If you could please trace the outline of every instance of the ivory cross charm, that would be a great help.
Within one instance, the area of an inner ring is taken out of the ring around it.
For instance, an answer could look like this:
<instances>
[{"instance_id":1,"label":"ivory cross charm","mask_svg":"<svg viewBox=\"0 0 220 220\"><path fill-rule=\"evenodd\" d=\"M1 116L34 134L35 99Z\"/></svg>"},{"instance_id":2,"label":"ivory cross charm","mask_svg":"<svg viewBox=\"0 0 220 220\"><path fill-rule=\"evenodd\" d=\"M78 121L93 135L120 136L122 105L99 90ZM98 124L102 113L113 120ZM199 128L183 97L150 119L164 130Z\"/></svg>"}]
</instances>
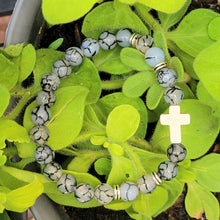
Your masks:
<instances>
[{"instance_id":1,"label":"ivory cross charm","mask_svg":"<svg viewBox=\"0 0 220 220\"><path fill-rule=\"evenodd\" d=\"M170 137L171 143L181 143L181 125L185 125L190 124L190 115L188 114L180 114L180 106L178 105L171 105L169 108L169 114L162 114L160 117L160 121L162 125L169 125L170 127Z\"/></svg>"}]
</instances>

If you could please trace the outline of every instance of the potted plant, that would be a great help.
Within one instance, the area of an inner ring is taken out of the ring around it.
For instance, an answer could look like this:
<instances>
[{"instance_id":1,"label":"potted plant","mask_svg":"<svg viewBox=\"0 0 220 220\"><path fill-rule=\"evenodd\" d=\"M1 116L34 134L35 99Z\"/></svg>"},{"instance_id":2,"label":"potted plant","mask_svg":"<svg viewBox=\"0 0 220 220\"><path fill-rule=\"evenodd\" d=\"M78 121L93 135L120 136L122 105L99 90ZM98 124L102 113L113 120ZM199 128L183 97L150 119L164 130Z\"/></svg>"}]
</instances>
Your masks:
<instances>
[{"instance_id":1,"label":"potted plant","mask_svg":"<svg viewBox=\"0 0 220 220\"><path fill-rule=\"evenodd\" d=\"M161 125L159 118L161 114L168 112L168 104L164 101L163 96L165 89L159 85L154 70L145 62L144 54L134 48L117 46L110 51L100 50L98 54L92 58L84 58L82 64L72 68L71 74L66 78L61 80L60 87L55 93L57 101L50 109L52 113L52 117L46 125L50 132L48 144L56 153L56 160L61 163L65 173L73 175L79 183L88 183L95 189L102 181L106 181L109 185L120 185L127 181L136 182L143 175L157 171L158 165L167 159L166 151L170 143L169 127ZM219 133L219 92L218 61L220 52L218 31L219 21L219 15L211 10L203 9L194 10L183 17L191 1L166 2L158 4L153 1L149 3L133 3L132 10L127 1L109 1L98 5L84 17L82 27L82 31L85 36L97 39L103 31L107 30L116 33L123 28L128 28L134 32L143 35L153 32L154 46L164 50L166 57L167 66L175 70L177 74L177 86L181 88L184 93L184 101L180 104L182 112L190 114L191 124L182 127L182 144L187 148L187 158L182 162L178 163L178 174L176 178L161 185L151 194L140 194L134 201L126 202L122 200L114 201L105 205L106 209L125 210L133 219L152 219L172 205L182 193L185 184L187 190L185 201L185 207L189 215L199 219L204 210L207 218L212 220L219 218L219 205L217 200L211 192L219 192L219 154L213 152L212 147ZM1 105L1 135L2 139L1 152L0 182L1 188L1 212L5 209L20 212L31 206L39 195L45 193L58 204L83 208L101 206L95 199L85 204L76 200L72 194L66 195L60 193L57 189L57 184L46 179L42 174L23 170L26 165L36 160L34 156L37 145L30 141L29 134L34 124L31 120L31 112L37 105L35 98L41 89L40 83L43 76L51 72L54 62L64 58L64 52L53 50L59 46L59 41L50 45L50 49L41 49L35 50L32 45L22 44L7 46L1 53ZM76 18L69 18L68 11L56 17L58 20L53 21L56 8L51 9L47 8L48 1L43 1L43 12L49 23L54 24L68 22ZM10 110L6 110L9 103L10 97L15 97L17 101L15 106ZM21 126L14 121L23 109L24 114ZM79 12L78 18L92 8L93 2ZM151 7L158 10L157 14L160 22L150 12ZM14 147L5 147L5 140L15 143ZM18 154L21 160L15 163L10 160ZM8 76L10 72L10 82Z\"/></svg>"}]
</instances>

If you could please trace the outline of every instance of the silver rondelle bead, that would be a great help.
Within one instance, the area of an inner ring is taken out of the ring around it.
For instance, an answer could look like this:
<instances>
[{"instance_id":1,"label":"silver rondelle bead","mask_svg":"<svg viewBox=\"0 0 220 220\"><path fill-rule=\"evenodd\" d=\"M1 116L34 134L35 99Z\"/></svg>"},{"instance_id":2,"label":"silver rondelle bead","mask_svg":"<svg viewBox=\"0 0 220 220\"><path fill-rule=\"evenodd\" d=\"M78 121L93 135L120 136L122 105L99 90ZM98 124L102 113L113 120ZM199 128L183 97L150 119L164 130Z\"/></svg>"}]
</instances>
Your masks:
<instances>
[{"instance_id":1,"label":"silver rondelle bead","mask_svg":"<svg viewBox=\"0 0 220 220\"><path fill-rule=\"evenodd\" d=\"M59 78L65 78L70 75L70 74L72 70L70 64L67 60L57 60L53 65L52 72L58 75Z\"/></svg>"},{"instance_id":2,"label":"silver rondelle bead","mask_svg":"<svg viewBox=\"0 0 220 220\"><path fill-rule=\"evenodd\" d=\"M57 182L57 187L60 192L64 194L69 194L74 192L75 191L75 187L77 184L75 177L69 174L63 174L59 180Z\"/></svg>"},{"instance_id":3,"label":"silver rondelle bead","mask_svg":"<svg viewBox=\"0 0 220 220\"><path fill-rule=\"evenodd\" d=\"M31 117L33 122L37 125L43 125L50 120L51 116L51 113L48 107L49 106L44 105L40 105L33 109L33 111L31 113Z\"/></svg>"},{"instance_id":4,"label":"silver rondelle bead","mask_svg":"<svg viewBox=\"0 0 220 220\"><path fill-rule=\"evenodd\" d=\"M61 165L55 162L53 162L46 164L46 165L43 170L43 173L45 177L49 180L54 181L59 180L62 175L62 169Z\"/></svg>"},{"instance_id":5,"label":"silver rondelle bead","mask_svg":"<svg viewBox=\"0 0 220 220\"><path fill-rule=\"evenodd\" d=\"M60 80L58 76L56 75L58 74L52 73L48 74L45 74L42 78L41 82L41 86L44 91L49 91L53 90L54 91L58 89L60 84Z\"/></svg>"},{"instance_id":6,"label":"silver rondelle bead","mask_svg":"<svg viewBox=\"0 0 220 220\"><path fill-rule=\"evenodd\" d=\"M49 92L45 91L40 91L37 96L36 100L39 105L48 105L49 107L53 106L56 100L56 96L55 96L54 92L50 91Z\"/></svg>"},{"instance_id":7,"label":"silver rondelle bead","mask_svg":"<svg viewBox=\"0 0 220 220\"><path fill-rule=\"evenodd\" d=\"M143 193L144 194L152 193L156 188L156 184L152 175L144 175L138 179L137 184L139 191Z\"/></svg>"},{"instance_id":8,"label":"silver rondelle bead","mask_svg":"<svg viewBox=\"0 0 220 220\"><path fill-rule=\"evenodd\" d=\"M166 67L168 65L164 62L162 62L158 64L154 67L154 71L158 72L160 70Z\"/></svg>"},{"instance_id":9,"label":"silver rondelle bead","mask_svg":"<svg viewBox=\"0 0 220 220\"><path fill-rule=\"evenodd\" d=\"M38 126L34 126L31 130L30 133L30 137L32 141L36 143L36 144L43 145L46 143L49 138L49 132L48 128L42 125L36 125Z\"/></svg>"},{"instance_id":10,"label":"silver rondelle bead","mask_svg":"<svg viewBox=\"0 0 220 220\"><path fill-rule=\"evenodd\" d=\"M71 64L69 65L76 66L77 66L81 64L83 60L84 54L83 56L83 52L80 48L76 47L71 47L67 49L65 53L65 59Z\"/></svg>"},{"instance_id":11,"label":"silver rondelle bead","mask_svg":"<svg viewBox=\"0 0 220 220\"><path fill-rule=\"evenodd\" d=\"M100 185L96 187L94 196L97 201L102 204L106 204L109 203L113 200L114 196L114 191L113 189L110 185L103 183L101 184Z\"/></svg>"},{"instance_id":12,"label":"silver rondelle bead","mask_svg":"<svg viewBox=\"0 0 220 220\"><path fill-rule=\"evenodd\" d=\"M114 186L114 200L119 200L121 198L120 193L120 189L119 185L115 185L117 186Z\"/></svg>"},{"instance_id":13,"label":"silver rondelle bead","mask_svg":"<svg viewBox=\"0 0 220 220\"><path fill-rule=\"evenodd\" d=\"M82 183L78 185L75 188L75 192L74 192L76 200L82 203L86 203L92 200L94 196L94 191L91 185L90 185L86 183Z\"/></svg>"},{"instance_id":14,"label":"silver rondelle bead","mask_svg":"<svg viewBox=\"0 0 220 220\"><path fill-rule=\"evenodd\" d=\"M135 200L139 193L138 188L135 183L128 181L124 183L120 186L120 189L121 199L125 201L131 201Z\"/></svg>"},{"instance_id":15,"label":"silver rondelle bead","mask_svg":"<svg viewBox=\"0 0 220 220\"><path fill-rule=\"evenodd\" d=\"M36 149L35 154L35 160L40 164L47 164L53 161L54 157L55 157L55 153L54 152L49 146L45 145L44 146L40 146Z\"/></svg>"},{"instance_id":16,"label":"silver rondelle bead","mask_svg":"<svg viewBox=\"0 0 220 220\"><path fill-rule=\"evenodd\" d=\"M161 185L162 183L162 181L158 174L155 172L153 172L152 175L152 177L154 181L156 184L157 185Z\"/></svg>"}]
</instances>

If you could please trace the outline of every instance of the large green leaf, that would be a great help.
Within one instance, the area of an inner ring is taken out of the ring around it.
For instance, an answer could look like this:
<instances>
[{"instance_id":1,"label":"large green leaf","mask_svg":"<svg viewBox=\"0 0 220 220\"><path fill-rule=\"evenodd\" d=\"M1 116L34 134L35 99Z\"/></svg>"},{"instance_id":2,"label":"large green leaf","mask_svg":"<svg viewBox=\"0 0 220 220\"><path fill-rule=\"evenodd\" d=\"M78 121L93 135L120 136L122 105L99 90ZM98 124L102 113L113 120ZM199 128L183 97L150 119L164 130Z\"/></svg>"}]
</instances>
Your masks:
<instances>
[{"instance_id":1,"label":"large green leaf","mask_svg":"<svg viewBox=\"0 0 220 220\"><path fill-rule=\"evenodd\" d=\"M17 67L14 63L9 60L4 56L1 53L0 56L0 64L1 62L0 69L0 84L5 87L9 90L13 88L16 84L18 80L18 76L19 72Z\"/></svg>"},{"instance_id":2,"label":"large green leaf","mask_svg":"<svg viewBox=\"0 0 220 220\"><path fill-rule=\"evenodd\" d=\"M184 18L179 25L176 30L171 32L167 32L166 37L171 40L175 42L178 46L181 49L190 55L194 57L196 57L200 51L212 44L214 41L210 39L209 35L208 34L208 25L212 19L213 19L219 16L219 14L207 9L198 9L192 11L187 15Z\"/></svg>"},{"instance_id":3,"label":"large green leaf","mask_svg":"<svg viewBox=\"0 0 220 220\"><path fill-rule=\"evenodd\" d=\"M8 88L7 90L4 86L0 85L0 95L1 93L0 98L0 117L2 116L7 107L9 103L10 98L10 94L8 90Z\"/></svg>"},{"instance_id":4,"label":"large green leaf","mask_svg":"<svg viewBox=\"0 0 220 220\"><path fill-rule=\"evenodd\" d=\"M148 116L147 113L147 111L145 105L141 99L139 98L130 98L121 93L112 93L112 94L105 96L102 98L93 106L95 111L97 112L97 115L102 123L105 124L106 124L107 117L112 110L116 107L123 104L127 104L131 105L138 110L138 111L140 115L140 123L135 135L141 138L144 138L146 133Z\"/></svg>"},{"instance_id":5,"label":"large green leaf","mask_svg":"<svg viewBox=\"0 0 220 220\"><path fill-rule=\"evenodd\" d=\"M212 220L219 220L219 205L218 201L212 193L205 189L195 182L193 182L186 184L188 185L188 189L187 194L185 200L185 206L188 213L191 217L195 217L199 220L202 216L203 211L204 211L207 219Z\"/></svg>"},{"instance_id":6,"label":"large green leaf","mask_svg":"<svg viewBox=\"0 0 220 220\"><path fill-rule=\"evenodd\" d=\"M15 122L16 121L8 120L0 120L0 149L5 147L5 140L17 142L22 143L26 142L25 143L29 142L30 138L29 137L26 129L20 125Z\"/></svg>"},{"instance_id":7,"label":"large green leaf","mask_svg":"<svg viewBox=\"0 0 220 220\"><path fill-rule=\"evenodd\" d=\"M133 106L129 105L120 105L112 110L109 115L107 120L106 131L108 138L113 141L119 142L123 142L127 140L132 136L134 135L139 125L140 120L140 116L138 112Z\"/></svg>"},{"instance_id":8,"label":"large green leaf","mask_svg":"<svg viewBox=\"0 0 220 220\"><path fill-rule=\"evenodd\" d=\"M3 166L5 163L7 159L5 155L3 155L3 151L1 149L0 152L0 166Z\"/></svg>"},{"instance_id":9,"label":"large green leaf","mask_svg":"<svg viewBox=\"0 0 220 220\"><path fill-rule=\"evenodd\" d=\"M129 28L136 32L137 33L143 34L147 34L148 30L139 17L132 11L128 5L117 2L105 2L97 7L92 11L85 17L82 29L82 31L86 36L91 37L97 39L101 32L106 31L106 30L115 32L116 31L122 28Z\"/></svg>"},{"instance_id":10,"label":"large green leaf","mask_svg":"<svg viewBox=\"0 0 220 220\"><path fill-rule=\"evenodd\" d=\"M220 40L220 17L218 17L214 19L209 23L208 30L209 36L214 40Z\"/></svg>"},{"instance_id":11,"label":"large green leaf","mask_svg":"<svg viewBox=\"0 0 220 220\"><path fill-rule=\"evenodd\" d=\"M63 148L71 144L78 135L82 127L84 111L85 100L88 93L88 89L84 87L76 86L70 87L64 87L59 89L56 93L57 100L55 105L51 109L52 119L48 122L47 126L50 131L50 138L47 145L51 146L55 150Z\"/></svg>"},{"instance_id":12,"label":"large green leaf","mask_svg":"<svg viewBox=\"0 0 220 220\"><path fill-rule=\"evenodd\" d=\"M219 41L202 51L196 58L194 64L194 66L196 73L204 86L213 97L219 101L220 101L220 91L219 87L220 83L220 65L219 61L220 57L220 43Z\"/></svg>"},{"instance_id":13,"label":"large green leaf","mask_svg":"<svg viewBox=\"0 0 220 220\"><path fill-rule=\"evenodd\" d=\"M219 176L220 168L220 156L219 154L211 153L196 161L192 162L191 167L193 171L196 175L196 179L199 184L208 190L212 191L213 192L219 192L220 190L220 174Z\"/></svg>"},{"instance_id":14,"label":"large green leaf","mask_svg":"<svg viewBox=\"0 0 220 220\"><path fill-rule=\"evenodd\" d=\"M80 2L76 0L66 0L64 5L63 0L55 0L52 2L49 0L43 0L42 9L44 17L47 21L48 23L53 24L58 24L72 22L70 21L76 20L81 17L89 11L93 6L96 2L99 2L99 0L88 0Z\"/></svg>"},{"instance_id":15,"label":"large green leaf","mask_svg":"<svg viewBox=\"0 0 220 220\"><path fill-rule=\"evenodd\" d=\"M193 100L185 100L180 104L181 108L181 113L186 113L190 114L191 120L190 124L188 125L181 126L182 139L182 143L187 149L187 157L192 159L197 158L201 156L207 152L214 142L218 134L219 130L219 125L218 121L213 115L210 107L204 104L197 100L191 99ZM170 137L169 126L162 125L158 122L157 126L152 138L152 144L155 148L159 148L165 152L170 144ZM164 112L167 113L168 111Z\"/></svg>"}]
</instances>

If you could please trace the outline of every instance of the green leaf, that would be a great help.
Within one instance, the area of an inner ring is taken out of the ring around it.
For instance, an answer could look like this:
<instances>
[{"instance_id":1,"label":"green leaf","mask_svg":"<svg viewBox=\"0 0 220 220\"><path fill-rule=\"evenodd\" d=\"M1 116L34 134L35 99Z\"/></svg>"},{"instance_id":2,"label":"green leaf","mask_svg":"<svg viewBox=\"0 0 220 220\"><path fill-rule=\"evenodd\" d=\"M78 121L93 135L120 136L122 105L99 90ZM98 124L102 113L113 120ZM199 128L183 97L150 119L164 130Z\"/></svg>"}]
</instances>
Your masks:
<instances>
[{"instance_id":1,"label":"green leaf","mask_svg":"<svg viewBox=\"0 0 220 220\"><path fill-rule=\"evenodd\" d=\"M129 48L124 48L122 49L120 54L120 58L123 64L124 64L130 67L131 69L139 71L145 71L152 70L150 71L154 70L148 65L147 64L144 58L144 54L137 50L138 49L131 48L127 47Z\"/></svg>"},{"instance_id":2,"label":"green leaf","mask_svg":"<svg viewBox=\"0 0 220 220\"><path fill-rule=\"evenodd\" d=\"M188 213L191 217L199 218L203 217L202 216L203 211L205 211L206 217L207 219L212 220L218 220L219 218L219 205L218 201L212 193L203 188L198 184L196 182L192 182L187 184L188 185L188 189L187 194L185 200L185 206Z\"/></svg>"},{"instance_id":3,"label":"green leaf","mask_svg":"<svg viewBox=\"0 0 220 220\"><path fill-rule=\"evenodd\" d=\"M182 139L182 143L187 149L187 159L193 159L197 158L201 156L207 152L214 142L218 134L219 130L219 126L218 122L211 112L211 108L197 100L191 99L193 100L185 100L180 104L181 108L181 113L186 113L190 114L191 119L191 123L188 125L181 126ZM167 148L170 144L170 137L169 126L161 125L159 121L153 135L151 144L156 148L160 149L165 152ZM168 113L168 109L167 111L164 113Z\"/></svg>"},{"instance_id":4,"label":"green leaf","mask_svg":"<svg viewBox=\"0 0 220 220\"><path fill-rule=\"evenodd\" d=\"M0 219L3 220L11 220L6 211L4 211L1 215L0 213ZM1 213L1 209L0 212ZM1 206L1 205L0 204L0 206Z\"/></svg>"},{"instance_id":5,"label":"green leaf","mask_svg":"<svg viewBox=\"0 0 220 220\"><path fill-rule=\"evenodd\" d=\"M36 144L34 142L30 141L29 143L16 143L16 145L18 152L19 157L24 158L34 158L34 154L36 149Z\"/></svg>"},{"instance_id":6,"label":"green leaf","mask_svg":"<svg viewBox=\"0 0 220 220\"><path fill-rule=\"evenodd\" d=\"M156 82L156 77L154 72L140 72L136 74L131 76L124 82L123 87L123 92L126 96L131 97L138 97L142 95L152 84Z\"/></svg>"},{"instance_id":7,"label":"green leaf","mask_svg":"<svg viewBox=\"0 0 220 220\"><path fill-rule=\"evenodd\" d=\"M133 106L129 105L120 105L112 110L108 117L107 121L106 132L109 139L113 141L119 142L123 142L127 140L132 136L134 135L139 125L140 120L140 116L139 113Z\"/></svg>"},{"instance_id":8,"label":"green leaf","mask_svg":"<svg viewBox=\"0 0 220 220\"><path fill-rule=\"evenodd\" d=\"M36 179L31 183L27 185L17 189L10 191L7 195L7 199L4 205L7 210L9 210L17 212L22 212L26 210L28 208L33 205L38 196L43 193L43 186L39 179L38 178L34 178Z\"/></svg>"},{"instance_id":9,"label":"green leaf","mask_svg":"<svg viewBox=\"0 0 220 220\"><path fill-rule=\"evenodd\" d=\"M147 34L148 30L139 17L132 11L128 5L117 2L118 3L110 2L106 2L93 9L85 18L83 24L82 31L84 35L97 39L100 34L104 31L109 30L107 31L112 31L114 32L122 28L129 28L133 30L134 32L142 34Z\"/></svg>"},{"instance_id":10,"label":"green leaf","mask_svg":"<svg viewBox=\"0 0 220 220\"><path fill-rule=\"evenodd\" d=\"M5 87L9 90L10 90L16 85L18 78L18 76L19 72L17 66L9 60L4 56L1 53L0 55L0 64L1 62L0 69L0 84Z\"/></svg>"},{"instance_id":11,"label":"green leaf","mask_svg":"<svg viewBox=\"0 0 220 220\"><path fill-rule=\"evenodd\" d=\"M47 126L50 131L50 138L48 142L49 147L50 146L55 150L61 149L71 144L78 135L82 127L84 111L85 100L88 93L88 89L84 87L76 86L66 87L61 88L56 92L56 96L57 100L55 105L51 109L52 118L47 124Z\"/></svg>"},{"instance_id":12,"label":"green leaf","mask_svg":"<svg viewBox=\"0 0 220 220\"><path fill-rule=\"evenodd\" d=\"M144 102L139 98L130 98L121 93L112 93L112 94L105 96L99 100L96 104L97 105L93 105L94 108L97 113L97 115L102 123L106 124L107 117L114 108L118 106L123 104L127 104L131 105L138 110L138 111L140 115L140 123L135 135L141 138L144 138L146 133L147 127L147 123L148 117L146 108Z\"/></svg>"},{"instance_id":13,"label":"green leaf","mask_svg":"<svg viewBox=\"0 0 220 220\"><path fill-rule=\"evenodd\" d=\"M93 145L103 145L104 143L107 139L107 137L105 136L92 136L90 140Z\"/></svg>"},{"instance_id":14,"label":"green leaf","mask_svg":"<svg viewBox=\"0 0 220 220\"><path fill-rule=\"evenodd\" d=\"M0 85L0 95L1 93L0 98L0 117L2 116L7 107L9 103L10 98L10 94L9 92L4 86Z\"/></svg>"},{"instance_id":15,"label":"green leaf","mask_svg":"<svg viewBox=\"0 0 220 220\"><path fill-rule=\"evenodd\" d=\"M82 86L86 87L90 90L89 91L88 95L86 99L86 104L89 104L97 102L100 96L101 92L101 81L97 70L94 65L92 61L86 58L84 58L84 60L79 69L76 73L73 73L68 76L68 78L63 79L61 82L60 88L62 88L68 86L74 86L72 85L79 86L79 85Z\"/></svg>"},{"instance_id":16,"label":"green leaf","mask_svg":"<svg viewBox=\"0 0 220 220\"><path fill-rule=\"evenodd\" d=\"M104 175L108 176L111 170L111 160L106 158L101 158L97 160L94 164L95 169L98 174L100 175Z\"/></svg>"},{"instance_id":17,"label":"green leaf","mask_svg":"<svg viewBox=\"0 0 220 220\"><path fill-rule=\"evenodd\" d=\"M28 135L27 130L23 127L15 122L16 121L8 120L0 120L0 149L5 147L5 140L11 141L12 142L27 143L31 140L30 139Z\"/></svg>"},{"instance_id":18,"label":"green leaf","mask_svg":"<svg viewBox=\"0 0 220 220\"><path fill-rule=\"evenodd\" d=\"M80 2L76 0L66 0L65 4L64 5L62 0L54 0L53 4L52 5L50 0L43 0L42 5L42 9L44 18L46 19L48 23L53 24L69 23L70 22L76 20L81 17L85 14L92 8L94 4L98 2L98 0L88 0L84 2Z\"/></svg>"},{"instance_id":19,"label":"green leaf","mask_svg":"<svg viewBox=\"0 0 220 220\"><path fill-rule=\"evenodd\" d=\"M186 0L177 0L179 1L171 0L162 0L164 1L156 0L147 0L149 1L143 0L137 0L137 2L142 3L142 4L154 9L158 11L161 11L167 13L173 13L181 9L183 6ZM124 2L128 2L131 0L119 0Z\"/></svg>"},{"instance_id":20,"label":"green leaf","mask_svg":"<svg viewBox=\"0 0 220 220\"><path fill-rule=\"evenodd\" d=\"M197 182L203 187L210 191L215 192L219 192L220 190L220 178L219 174L220 170L220 156L219 154L211 153L198 160L192 162L191 167L192 171L195 172Z\"/></svg>"},{"instance_id":21,"label":"green leaf","mask_svg":"<svg viewBox=\"0 0 220 220\"><path fill-rule=\"evenodd\" d=\"M211 39L216 40L220 40L220 17L216 17L218 18L215 18L209 23L208 30L209 35Z\"/></svg>"},{"instance_id":22,"label":"green leaf","mask_svg":"<svg viewBox=\"0 0 220 220\"><path fill-rule=\"evenodd\" d=\"M179 58L175 56L174 56L170 59L170 63L174 70L176 71L178 80L177 81L181 82L183 80L184 76L184 70L183 65Z\"/></svg>"},{"instance_id":23,"label":"green leaf","mask_svg":"<svg viewBox=\"0 0 220 220\"><path fill-rule=\"evenodd\" d=\"M117 47L111 50L112 51L100 50L99 52L93 59L95 65L98 70L112 74L123 74L128 72L132 70L130 67L125 64L120 60L120 55L121 49L118 45Z\"/></svg>"},{"instance_id":24,"label":"green leaf","mask_svg":"<svg viewBox=\"0 0 220 220\"><path fill-rule=\"evenodd\" d=\"M158 105L160 101L163 96L164 92L165 89L158 84L154 83L156 84L153 84L150 88L147 93L146 100L147 107L151 110L155 109Z\"/></svg>"},{"instance_id":25,"label":"green leaf","mask_svg":"<svg viewBox=\"0 0 220 220\"><path fill-rule=\"evenodd\" d=\"M0 166L3 166L5 163L7 159L7 158L4 154L3 156L3 152L4 151L0 150Z\"/></svg>"},{"instance_id":26,"label":"green leaf","mask_svg":"<svg viewBox=\"0 0 220 220\"><path fill-rule=\"evenodd\" d=\"M208 24L215 18L219 16L219 14L207 9L198 9L192 11L187 15L184 18L179 25L175 31L171 32L167 32L166 37L170 40L174 41L180 49L181 49L190 55L194 57L196 57L200 51L209 46L215 41L211 40L208 34Z\"/></svg>"},{"instance_id":27,"label":"green leaf","mask_svg":"<svg viewBox=\"0 0 220 220\"><path fill-rule=\"evenodd\" d=\"M183 16L186 12L188 7L191 2L191 0L186 0L182 8L176 12L174 13L169 14L162 12L158 12L158 15L161 22L161 25L166 32L170 27L171 27L177 23Z\"/></svg>"},{"instance_id":28,"label":"green leaf","mask_svg":"<svg viewBox=\"0 0 220 220\"><path fill-rule=\"evenodd\" d=\"M18 57L21 53L23 49L23 48L25 45L25 43L20 43L22 44L10 45L8 46L2 51L5 56L10 58L14 57Z\"/></svg>"},{"instance_id":29,"label":"green leaf","mask_svg":"<svg viewBox=\"0 0 220 220\"><path fill-rule=\"evenodd\" d=\"M207 90L213 97L219 101L220 101L220 89L219 91L220 80L219 73L220 69L220 65L219 61L220 57L220 42L216 42L216 43L207 48L200 53L196 58L194 64L194 66L196 73L204 86Z\"/></svg>"},{"instance_id":30,"label":"green leaf","mask_svg":"<svg viewBox=\"0 0 220 220\"><path fill-rule=\"evenodd\" d=\"M220 101L218 101L211 96L207 90L203 85L201 81L197 84L197 95L199 100L205 104L208 105L212 108L212 112L216 117L220 117Z\"/></svg>"},{"instance_id":31,"label":"green leaf","mask_svg":"<svg viewBox=\"0 0 220 220\"><path fill-rule=\"evenodd\" d=\"M64 40L64 38L58 38L58 39L51 43L48 47L48 49L54 49L55 50L59 48L62 44Z\"/></svg>"}]
</instances>

